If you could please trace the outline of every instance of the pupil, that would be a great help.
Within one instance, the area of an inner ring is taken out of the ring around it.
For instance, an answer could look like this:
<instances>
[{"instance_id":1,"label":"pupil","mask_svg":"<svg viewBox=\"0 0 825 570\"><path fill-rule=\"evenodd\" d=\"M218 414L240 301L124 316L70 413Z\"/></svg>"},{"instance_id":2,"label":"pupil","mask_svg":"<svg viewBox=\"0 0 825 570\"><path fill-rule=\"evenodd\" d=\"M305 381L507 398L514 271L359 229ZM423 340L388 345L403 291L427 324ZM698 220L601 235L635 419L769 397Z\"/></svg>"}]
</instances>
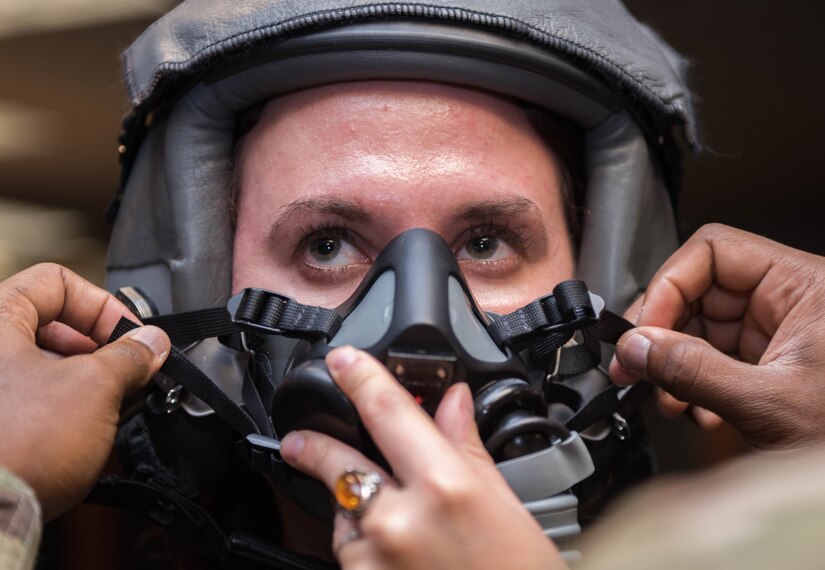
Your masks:
<instances>
[{"instance_id":1,"label":"pupil","mask_svg":"<svg viewBox=\"0 0 825 570\"><path fill-rule=\"evenodd\" d=\"M490 237L480 237L472 239L471 246L479 258L489 258L496 252L498 245L496 238Z\"/></svg>"},{"instance_id":2,"label":"pupil","mask_svg":"<svg viewBox=\"0 0 825 570\"><path fill-rule=\"evenodd\" d=\"M330 238L325 238L317 240L314 244L312 248L314 256L318 259L324 261L332 259L337 253L339 249L339 244L337 240Z\"/></svg>"}]
</instances>

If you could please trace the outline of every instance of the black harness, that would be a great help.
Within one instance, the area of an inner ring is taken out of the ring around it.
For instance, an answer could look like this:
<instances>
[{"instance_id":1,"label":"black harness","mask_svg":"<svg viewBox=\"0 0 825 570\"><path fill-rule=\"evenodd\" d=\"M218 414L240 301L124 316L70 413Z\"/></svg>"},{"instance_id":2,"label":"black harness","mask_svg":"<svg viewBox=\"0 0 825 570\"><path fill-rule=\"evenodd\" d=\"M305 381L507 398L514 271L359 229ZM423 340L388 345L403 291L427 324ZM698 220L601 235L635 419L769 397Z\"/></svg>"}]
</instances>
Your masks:
<instances>
[{"instance_id":1,"label":"black harness","mask_svg":"<svg viewBox=\"0 0 825 570\"><path fill-rule=\"evenodd\" d=\"M279 484L304 475L295 471L282 460L269 413L275 391L270 362L266 355L256 353L267 335L280 335L309 341L332 338L341 326L342 316L334 310L300 304L288 297L261 289L246 289L230 301L227 307L144 318L143 323L158 326L169 334L173 347L160 372L178 385L167 395L156 390L148 396L145 409L128 419L119 430L116 444L129 477L101 477L85 501L117 507L144 514L152 523L167 528L177 540L196 545L203 558L227 567L325 569L336 565L291 552L241 529L232 530L214 518L202 502L198 490L163 464L153 443L147 423L148 414L162 413L162 404L185 390L204 401L236 436L235 450L249 469L266 474ZM600 463L611 462L615 445L625 445L631 433L622 413L623 392L611 384L586 402L563 382L601 365L601 342L615 344L620 336L634 325L604 308L603 300L589 292L584 282L572 280L561 283L550 294L492 322L487 331L498 345L529 356L535 366L545 371L541 388L547 401L563 401L573 412L564 427L580 433L601 422L608 422L617 437L607 444L596 442L593 452L598 474ZM243 405L239 405L194 364L180 348L208 338L216 338L228 348L251 354L242 384ZM123 317L109 338L110 343L138 325ZM568 345L575 334L580 335L578 344Z\"/></svg>"}]
</instances>

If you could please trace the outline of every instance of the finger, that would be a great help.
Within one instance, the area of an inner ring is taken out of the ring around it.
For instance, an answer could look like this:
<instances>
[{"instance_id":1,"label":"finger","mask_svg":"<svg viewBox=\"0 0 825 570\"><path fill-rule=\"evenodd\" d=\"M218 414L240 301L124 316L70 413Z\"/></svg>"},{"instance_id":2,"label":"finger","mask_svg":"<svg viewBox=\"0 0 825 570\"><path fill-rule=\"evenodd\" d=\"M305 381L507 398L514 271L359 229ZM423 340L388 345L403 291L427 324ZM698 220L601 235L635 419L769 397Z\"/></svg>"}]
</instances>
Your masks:
<instances>
[{"instance_id":1,"label":"finger","mask_svg":"<svg viewBox=\"0 0 825 570\"><path fill-rule=\"evenodd\" d=\"M46 349L65 356L91 353L100 348L94 341L62 323L54 321L38 329L36 336L37 345L43 349Z\"/></svg>"},{"instance_id":2,"label":"finger","mask_svg":"<svg viewBox=\"0 0 825 570\"><path fill-rule=\"evenodd\" d=\"M643 309L645 296L640 294L625 312L624 314L624 318L632 323L637 324L641 316Z\"/></svg>"},{"instance_id":3,"label":"finger","mask_svg":"<svg viewBox=\"0 0 825 570\"><path fill-rule=\"evenodd\" d=\"M665 419L674 419L684 413L688 408L689 404L678 399L664 390L657 387L656 392L656 401L659 412Z\"/></svg>"},{"instance_id":4,"label":"finger","mask_svg":"<svg viewBox=\"0 0 825 570\"><path fill-rule=\"evenodd\" d=\"M608 367L608 372L611 379L614 384L621 387L633 385L642 380L642 374L635 371L628 370L621 365L615 355L614 355Z\"/></svg>"},{"instance_id":5,"label":"finger","mask_svg":"<svg viewBox=\"0 0 825 570\"><path fill-rule=\"evenodd\" d=\"M136 317L109 293L90 283L64 267L53 264L40 264L15 275L0 283L0 313L8 317L11 325L28 340L34 341L37 329L53 321L60 321L85 336L89 337L99 345L104 345L119 319L124 316L138 323Z\"/></svg>"},{"instance_id":6,"label":"finger","mask_svg":"<svg viewBox=\"0 0 825 570\"><path fill-rule=\"evenodd\" d=\"M629 332L620 339L616 353L619 364L639 372L646 379L668 392L678 400L698 405L718 413L723 417L740 416L747 411L752 399L745 397L755 386L741 379L757 382L762 374L760 368L733 359L715 349L703 340L669 330L652 327L641 327ZM771 390L770 384L759 386L763 390Z\"/></svg>"},{"instance_id":7,"label":"finger","mask_svg":"<svg viewBox=\"0 0 825 570\"><path fill-rule=\"evenodd\" d=\"M160 369L170 350L170 341L165 332L155 326L143 326L128 333L114 342L104 346L90 355L76 357L83 367L93 367L110 382L115 396L120 400L124 395L135 392L149 381ZM77 376L85 378L88 374Z\"/></svg>"},{"instance_id":8,"label":"finger","mask_svg":"<svg viewBox=\"0 0 825 570\"><path fill-rule=\"evenodd\" d=\"M750 296L749 291L733 290L722 286L714 282L702 296L702 314L717 321L737 321L741 319L747 310Z\"/></svg>"},{"instance_id":9,"label":"finger","mask_svg":"<svg viewBox=\"0 0 825 570\"><path fill-rule=\"evenodd\" d=\"M326 362L334 381L351 400L376 445L393 468L395 474L405 481L410 480L419 475L442 472L459 472L455 452L430 418L415 401L410 393L376 360L368 354L350 347L342 347L329 352Z\"/></svg>"},{"instance_id":10,"label":"finger","mask_svg":"<svg viewBox=\"0 0 825 570\"><path fill-rule=\"evenodd\" d=\"M480 438L474 417L475 413L472 396L469 387L466 383L459 383L450 387L445 394L436 412L434 419L436 424L448 441L458 450L463 453L468 454L491 464L493 463Z\"/></svg>"},{"instance_id":11,"label":"finger","mask_svg":"<svg viewBox=\"0 0 825 570\"><path fill-rule=\"evenodd\" d=\"M684 314L687 307L710 290L715 281L723 289L735 292L752 291L772 268L777 258L787 253L788 248L761 237L720 225L709 225L702 228L683 245L662 267L653 278L647 290L643 313L639 324L672 328Z\"/></svg>"},{"instance_id":12,"label":"finger","mask_svg":"<svg viewBox=\"0 0 825 570\"><path fill-rule=\"evenodd\" d=\"M323 483L334 494L336 480L348 469L353 468L366 471L377 471L383 476L386 482L392 481L387 473L357 450L329 436L316 432L301 430L291 432L285 436L281 443L281 454L285 461L293 467Z\"/></svg>"},{"instance_id":13,"label":"finger","mask_svg":"<svg viewBox=\"0 0 825 570\"><path fill-rule=\"evenodd\" d=\"M364 555L362 552L368 545L359 528L358 522L352 518L344 516L340 511L335 516L332 540L332 551L334 556L341 564L344 568L344 557L361 562L363 567L363 560L370 557ZM353 551L359 551L354 554Z\"/></svg>"},{"instance_id":14,"label":"finger","mask_svg":"<svg viewBox=\"0 0 825 570\"><path fill-rule=\"evenodd\" d=\"M446 391L435 413L434 421L448 441L459 447L463 444L473 430L477 431L474 424L472 398L466 383L460 383L452 386Z\"/></svg>"},{"instance_id":15,"label":"finger","mask_svg":"<svg viewBox=\"0 0 825 570\"><path fill-rule=\"evenodd\" d=\"M720 429L725 423L723 419L717 414L700 406L690 406L689 411L691 418L697 426L706 431L714 431Z\"/></svg>"}]
</instances>

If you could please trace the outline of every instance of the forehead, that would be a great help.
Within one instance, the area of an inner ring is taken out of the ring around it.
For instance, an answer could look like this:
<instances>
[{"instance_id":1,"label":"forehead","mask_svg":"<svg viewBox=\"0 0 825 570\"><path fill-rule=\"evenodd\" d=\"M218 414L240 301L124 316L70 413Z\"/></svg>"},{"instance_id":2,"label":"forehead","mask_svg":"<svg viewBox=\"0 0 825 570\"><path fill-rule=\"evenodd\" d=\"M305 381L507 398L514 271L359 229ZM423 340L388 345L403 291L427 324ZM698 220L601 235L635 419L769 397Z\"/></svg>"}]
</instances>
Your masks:
<instances>
[{"instance_id":1,"label":"forehead","mask_svg":"<svg viewBox=\"0 0 825 570\"><path fill-rule=\"evenodd\" d=\"M325 124L331 126L347 123L356 124L379 120L382 124L416 117L424 121L417 123L408 123L409 127L426 127L436 123L459 125L467 121L486 121L490 124L499 122L521 126L527 126L526 118L516 101L474 89L429 82L395 81L360 81L328 85L300 91L274 99L267 104L262 117L261 123L288 123L292 120L310 120L318 126Z\"/></svg>"},{"instance_id":2,"label":"forehead","mask_svg":"<svg viewBox=\"0 0 825 570\"><path fill-rule=\"evenodd\" d=\"M557 171L554 157L516 102L480 91L433 83L389 81L374 81L331 85L290 94L268 102L257 124L244 140L240 168L245 183L255 182L248 177L277 177L279 181L272 180L281 193L290 191L282 183L300 186L302 192L311 192L312 188L337 188L360 184L364 178L380 178L386 182L417 183L424 187L443 187L461 179L466 183L474 177L483 178L486 186L500 184L532 186L538 178L555 182Z\"/></svg>"}]
</instances>

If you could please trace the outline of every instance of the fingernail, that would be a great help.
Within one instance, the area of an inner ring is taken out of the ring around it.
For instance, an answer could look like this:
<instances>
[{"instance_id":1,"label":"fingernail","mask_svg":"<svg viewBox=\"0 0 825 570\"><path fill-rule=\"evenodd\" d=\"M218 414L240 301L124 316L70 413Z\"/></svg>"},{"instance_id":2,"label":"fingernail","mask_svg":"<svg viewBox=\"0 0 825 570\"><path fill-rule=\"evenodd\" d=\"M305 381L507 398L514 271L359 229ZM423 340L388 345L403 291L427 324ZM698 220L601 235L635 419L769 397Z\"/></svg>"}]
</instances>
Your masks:
<instances>
[{"instance_id":1,"label":"fingernail","mask_svg":"<svg viewBox=\"0 0 825 570\"><path fill-rule=\"evenodd\" d=\"M333 350L326 356L326 361L328 368L332 371L339 371L344 369L351 365L357 358L357 352L352 346L344 346Z\"/></svg>"},{"instance_id":2,"label":"fingernail","mask_svg":"<svg viewBox=\"0 0 825 570\"><path fill-rule=\"evenodd\" d=\"M304 447L305 439L301 433L297 432L289 432L282 441L280 451L282 457L289 462L296 462Z\"/></svg>"},{"instance_id":3,"label":"fingernail","mask_svg":"<svg viewBox=\"0 0 825 570\"><path fill-rule=\"evenodd\" d=\"M627 371L639 374L645 374L648 354L650 346L650 340L646 337L640 334L632 334L629 339L624 342L621 350L616 355L620 365Z\"/></svg>"},{"instance_id":4,"label":"fingernail","mask_svg":"<svg viewBox=\"0 0 825 570\"><path fill-rule=\"evenodd\" d=\"M153 326L146 326L138 328L132 335L131 338L145 345L157 356L162 356L167 352L166 343L161 330Z\"/></svg>"}]
</instances>

